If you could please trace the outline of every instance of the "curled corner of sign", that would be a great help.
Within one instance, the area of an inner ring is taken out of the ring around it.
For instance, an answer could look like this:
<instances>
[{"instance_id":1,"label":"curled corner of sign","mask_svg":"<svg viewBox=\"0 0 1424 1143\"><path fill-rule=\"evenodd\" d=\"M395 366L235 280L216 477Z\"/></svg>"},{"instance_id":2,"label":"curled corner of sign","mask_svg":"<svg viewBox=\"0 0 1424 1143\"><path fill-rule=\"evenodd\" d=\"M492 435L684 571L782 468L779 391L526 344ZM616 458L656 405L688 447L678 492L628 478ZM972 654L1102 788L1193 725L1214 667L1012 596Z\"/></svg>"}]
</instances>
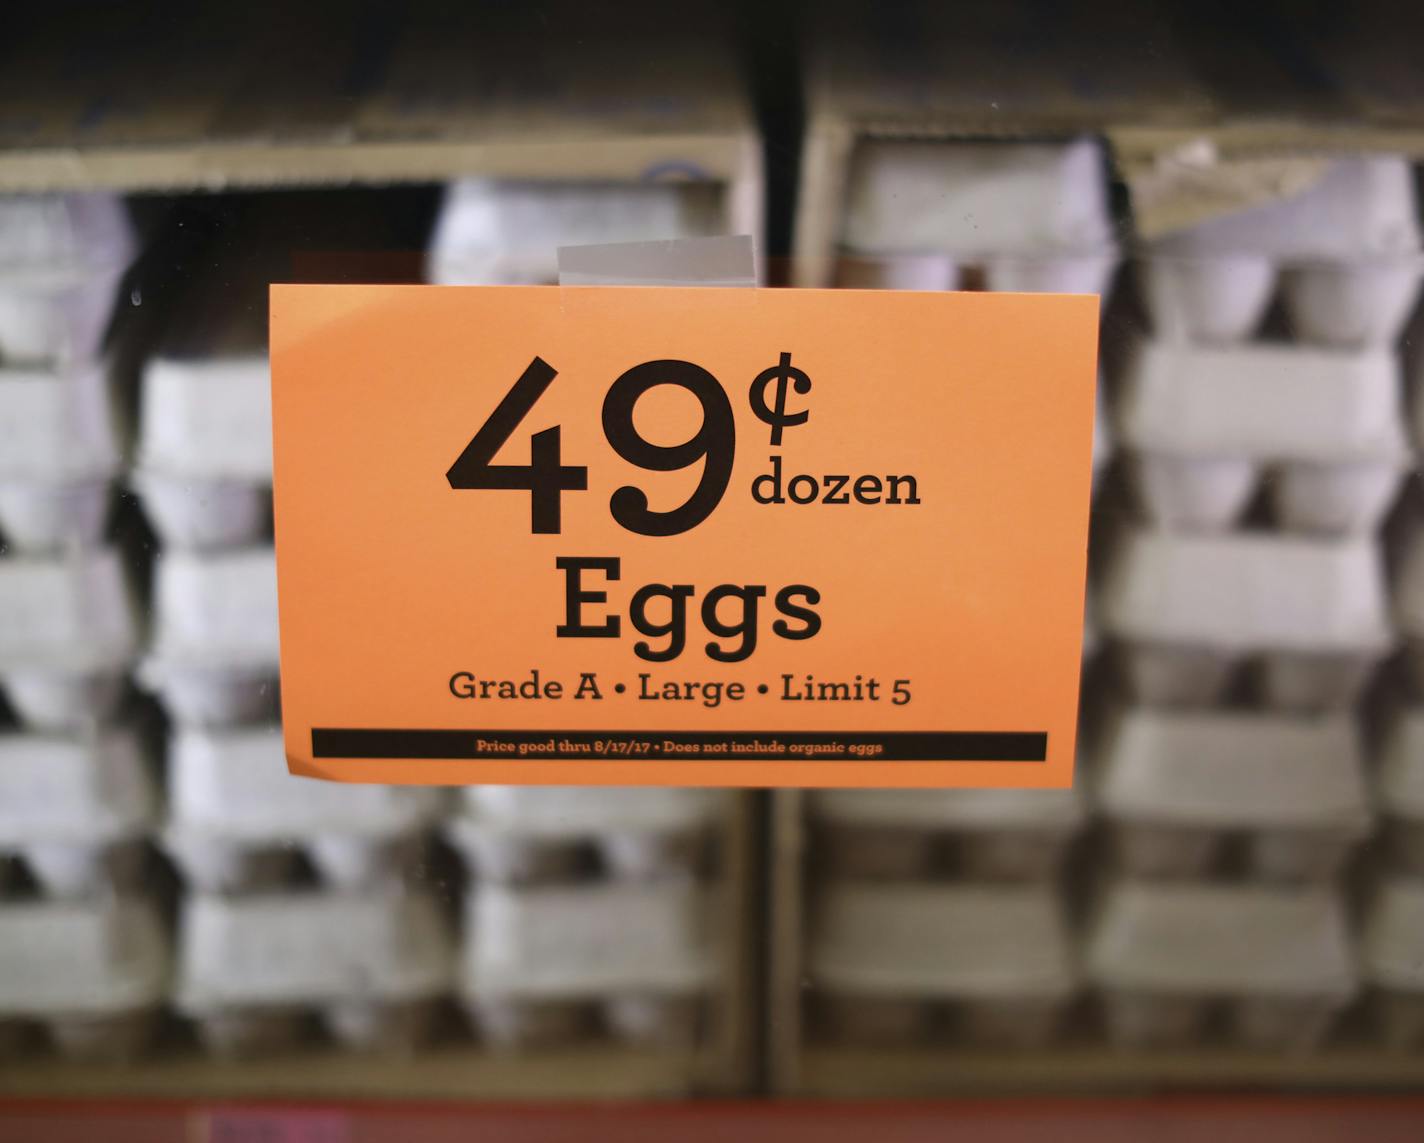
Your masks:
<instances>
[{"instance_id":1,"label":"curled corner of sign","mask_svg":"<svg viewBox=\"0 0 1424 1143\"><path fill-rule=\"evenodd\" d=\"M339 768L329 769L311 757L293 752L289 747L285 753L289 775L296 777L328 781L351 782L353 778Z\"/></svg>"}]
</instances>

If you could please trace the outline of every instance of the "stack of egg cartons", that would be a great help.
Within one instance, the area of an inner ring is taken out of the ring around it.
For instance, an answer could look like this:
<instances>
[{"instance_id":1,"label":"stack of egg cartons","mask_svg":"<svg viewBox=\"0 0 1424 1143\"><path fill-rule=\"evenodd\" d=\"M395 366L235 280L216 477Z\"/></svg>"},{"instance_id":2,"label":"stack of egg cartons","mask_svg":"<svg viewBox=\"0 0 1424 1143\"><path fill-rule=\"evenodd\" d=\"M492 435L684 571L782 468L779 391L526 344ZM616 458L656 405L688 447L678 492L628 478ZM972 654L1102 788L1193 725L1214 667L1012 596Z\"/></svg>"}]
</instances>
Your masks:
<instances>
[{"instance_id":1,"label":"stack of egg cartons","mask_svg":"<svg viewBox=\"0 0 1424 1143\"><path fill-rule=\"evenodd\" d=\"M109 194L0 198L0 532L14 550L39 552L56 550L71 540L91 546L100 540L120 453L103 349L120 282L135 252L135 238L122 200Z\"/></svg>"},{"instance_id":2,"label":"stack of egg cartons","mask_svg":"<svg viewBox=\"0 0 1424 1143\"><path fill-rule=\"evenodd\" d=\"M318 1016L336 1041L354 1048L407 1048L427 1036L450 985L454 943L441 905L414 883L425 833L440 806L436 791L327 783L290 777L277 724L278 642L275 563L270 532L271 435L269 373L263 335L265 312L242 291L218 292L198 287L165 344L143 371L135 486L163 547L156 557L151 640L139 677L159 697L172 725L167 749L168 815L161 839L186 885L180 916L174 1007L196 1023L201 1040L216 1053L247 1054L303 1040Z\"/></svg>"},{"instance_id":3,"label":"stack of egg cartons","mask_svg":"<svg viewBox=\"0 0 1424 1143\"><path fill-rule=\"evenodd\" d=\"M121 453L103 346L118 287L135 247L124 205L114 196L0 198L0 564L0 684L19 726L0 726L0 1044L16 1046L39 1024L66 1055L128 1056L146 1041L165 991L168 966L167 936L156 906L142 894L140 873L158 802L151 764L136 728L117 721L129 669L138 652L138 614L122 558L103 538L109 500Z\"/></svg>"},{"instance_id":4,"label":"stack of egg cartons","mask_svg":"<svg viewBox=\"0 0 1424 1143\"><path fill-rule=\"evenodd\" d=\"M279 728L267 725L215 726L189 720L172 734L169 745L169 817L162 839L187 885L181 919L175 1008L195 1021L204 1044L220 1054L247 1054L303 1042L318 1015L330 1036L349 1049L406 1051L430 1039L452 980L453 942L443 904L420 884L426 831L439 809L438 790L338 784L289 776ZM298 874L303 858L315 873L315 884L302 884Z\"/></svg>"},{"instance_id":5,"label":"stack of egg cartons","mask_svg":"<svg viewBox=\"0 0 1424 1143\"><path fill-rule=\"evenodd\" d=\"M1285 200L1210 221L1152 242L1136 270L1153 331L1127 352L1116 403L1116 427L1126 478L1142 520L1114 538L1097 604L1128 702L1112 718L1096 761L1096 794L1117 879L1103 893L1087 942L1086 971L1102 994L1109 1035L1124 1045L1196 1043L1219 1019L1236 1042L1267 1049L1307 1048L1323 1041L1359 986L1340 877L1352 849L1371 831L1372 811L1354 706L1393 636L1377 530L1410 466L1395 340L1416 294L1421 262L1411 168L1400 159L1367 156L1329 163L1317 185Z\"/></svg>"},{"instance_id":6,"label":"stack of egg cartons","mask_svg":"<svg viewBox=\"0 0 1424 1143\"><path fill-rule=\"evenodd\" d=\"M563 1045L593 1034L627 1045L687 1048L709 1036L716 1022L728 1019L725 983L735 951L731 919L739 906L732 898L727 822L735 795L728 791L686 789L482 786L461 789L459 808L446 824L447 837L470 871L457 993L482 1041L499 1050L522 1050Z\"/></svg>"},{"instance_id":7,"label":"stack of egg cartons","mask_svg":"<svg viewBox=\"0 0 1424 1143\"><path fill-rule=\"evenodd\" d=\"M1064 1030L1064 1016L1077 989L1062 885L1065 856L1086 815L1076 791L929 791L814 791L805 797L811 839L806 959L817 1031L833 1039L940 1043L1021 1048L1049 1044ZM863 140L852 158L836 283L844 287L944 290L1107 292L1117 260L1102 151L1092 139L1059 143ZM1094 470L1108 457L1101 412L1095 437ZM1095 642L1089 621L1084 652Z\"/></svg>"},{"instance_id":8,"label":"stack of egg cartons","mask_svg":"<svg viewBox=\"0 0 1424 1143\"><path fill-rule=\"evenodd\" d=\"M136 245L122 202L113 196L0 198L0 536L5 542L0 603L7 611L0 627L0 677L11 704L24 723L47 730L102 722L115 713L135 650L137 620L121 560L102 540L112 482L120 466L121 444L103 348L118 285Z\"/></svg>"},{"instance_id":9,"label":"stack of egg cartons","mask_svg":"<svg viewBox=\"0 0 1424 1143\"><path fill-rule=\"evenodd\" d=\"M1129 352L1117 396L1116 434L1129 482L1146 525L1124 537L1112 555L1101 614L1119 640L1124 679L1138 698L1152 702L1213 702L1227 687L1235 667L1249 660L1267 705L1304 710L1349 706L1391 641L1376 531L1410 465L1395 340L1417 289L1421 260L1411 168L1400 159L1362 158L1334 162L1317 185L1287 200L1212 221L1154 242L1137 269L1154 330ZM1279 283L1291 336L1252 340ZM1235 527L1264 485L1270 527Z\"/></svg>"},{"instance_id":10,"label":"stack of egg cartons","mask_svg":"<svg viewBox=\"0 0 1424 1143\"><path fill-rule=\"evenodd\" d=\"M1139 705L1116 712L1102 737L1094 778L1112 879L1098 903L1085 954L1086 972L1101 994L1106 1027L1113 1042L1126 1047L1191 1045L1199 1041L1219 1019L1242 1045L1281 1051L1320 1043L1357 988L1352 951L1338 879L1350 850L1368 833L1371 819L1357 726L1348 714L1176 709Z\"/></svg>"},{"instance_id":11,"label":"stack of egg cartons","mask_svg":"<svg viewBox=\"0 0 1424 1143\"><path fill-rule=\"evenodd\" d=\"M1119 258L1109 203L1106 158L1097 140L1081 138L1065 142L974 142L867 140L859 143L852 157L837 265L837 286L915 290L987 289L991 291L1093 293L1106 302ZM1096 476L1111 454L1111 434L1104 409L1100 384L1095 416L1093 467ZM1095 629L1089 622L1085 652L1096 648Z\"/></svg>"},{"instance_id":12,"label":"stack of egg cartons","mask_svg":"<svg viewBox=\"0 0 1424 1143\"><path fill-rule=\"evenodd\" d=\"M842 1042L945 1042L968 1046L1027 1048L1048 1045L1064 1030L1064 1016L1078 987L1061 886L1065 857L1085 815L1076 791L965 790L833 791L807 794L811 841L806 961L817 1033Z\"/></svg>"},{"instance_id":13,"label":"stack of egg cartons","mask_svg":"<svg viewBox=\"0 0 1424 1143\"><path fill-rule=\"evenodd\" d=\"M724 792L660 789L474 787L463 790L445 833L470 872L457 991L479 1037L494 1048L519 1050L564 1044L593 1032L632 1045L661 1043L685 1046L707 1034L718 1014L714 994L734 955L723 920L731 910L726 827L732 795ZM448 186L427 256L426 279L439 285L540 285L558 282L558 246L712 236L726 230L723 189L714 185L539 182L480 178Z\"/></svg>"}]
</instances>

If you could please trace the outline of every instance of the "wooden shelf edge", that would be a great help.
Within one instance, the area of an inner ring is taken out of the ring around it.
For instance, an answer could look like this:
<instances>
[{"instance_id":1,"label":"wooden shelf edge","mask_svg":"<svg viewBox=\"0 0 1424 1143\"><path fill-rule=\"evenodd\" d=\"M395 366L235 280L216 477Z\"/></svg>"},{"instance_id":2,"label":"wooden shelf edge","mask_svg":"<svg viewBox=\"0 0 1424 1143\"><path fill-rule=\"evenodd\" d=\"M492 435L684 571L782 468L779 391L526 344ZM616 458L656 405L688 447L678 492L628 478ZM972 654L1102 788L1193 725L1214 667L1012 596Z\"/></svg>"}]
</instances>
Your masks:
<instances>
[{"instance_id":1,"label":"wooden shelf edge","mask_svg":"<svg viewBox=\"0 0 1424 1143\"><path fill-rule=\"evenodd\" d=\"M591 1046L561 1051L503 1055L473 1048L443 1050L401 1058L369 1057L336 1052L227 1062L200 1056L116 1066L77 1064L57 1060L12 1064L0 1071L0 1113L5 1099L160 1099L341 1101L363 1099L428 1100L641 1100L687 1096L693 1084L698 1061L688 1052L636 1051Z\"/></svg>"},{"instance_id":2,"label":"wooden shelf edge","mask_svg":"<svg viewBox=\"0 0 1424 1143\"><path fill-rule=\"evenodd\" d=\"M789 1095L843 1098L941 1096L958 1093L980 1096L1138 1093L1149 1092L1240 1092L1290 1090L1301 1092L1368 1093L1390 1090L1424 1092L1424 1053L1391 1052L1369 1047L1298 1055L1267 1054L1227 1049L1179 1052L1119 1052L1099 1047L1016 1054L984 1054L963 1050L909 1049L882 1050L812 1046L804 1049L799 1063L800 1083Z\"/></svg>"},{"instance_id":3,"label":"wooden shelf edge","mask_svg":"<svg viewBox=\"0 0 1424 1143\"><path fill-rule=\"evenodd\" d=\"M293 142L191 140L172 144L0 150L0 193L102 189L125 191L193 190L443 181L461 176L635 180L678 178L730 181L742 174L748 149L745 131L676 134L611 134L605 138L560 138L555 134L524 139L471 139Z\"/></svg>"}]
</instances>

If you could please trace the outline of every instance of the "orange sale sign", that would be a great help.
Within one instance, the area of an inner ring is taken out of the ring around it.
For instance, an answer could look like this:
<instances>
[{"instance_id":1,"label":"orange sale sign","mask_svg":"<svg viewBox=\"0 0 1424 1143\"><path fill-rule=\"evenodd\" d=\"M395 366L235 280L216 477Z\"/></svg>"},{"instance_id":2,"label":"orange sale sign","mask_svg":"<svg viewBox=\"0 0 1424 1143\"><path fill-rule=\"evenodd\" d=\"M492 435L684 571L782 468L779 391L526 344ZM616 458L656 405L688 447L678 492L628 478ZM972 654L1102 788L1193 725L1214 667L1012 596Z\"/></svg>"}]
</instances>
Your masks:
<instances>
[{"instance_id":1,"label":"orange sale sign","mask_svg":"<svg viewBox=\"0 0 1424 1143\"><path fill-rule=\"evenodd\" d=\"M273 286L271 326L276 518L285 742L292 772L326 779L405 784L568 784L925 787L1062 787L1072 782L1086 561L1098 299L1080 296L715 289Z\"/></svg>"}]
</instances>

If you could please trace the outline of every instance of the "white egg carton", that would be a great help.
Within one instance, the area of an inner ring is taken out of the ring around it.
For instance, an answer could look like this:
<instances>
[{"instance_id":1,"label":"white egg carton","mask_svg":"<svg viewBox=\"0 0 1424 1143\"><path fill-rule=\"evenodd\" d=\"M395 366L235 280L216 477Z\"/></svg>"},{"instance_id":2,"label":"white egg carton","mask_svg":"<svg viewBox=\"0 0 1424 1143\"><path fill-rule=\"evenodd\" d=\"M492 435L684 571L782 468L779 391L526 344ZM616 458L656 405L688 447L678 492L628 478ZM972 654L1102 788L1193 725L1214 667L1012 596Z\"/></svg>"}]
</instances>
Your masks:
<instances>
[{"instance_id":1,"label":"white egg carton","mask_svg":"<svg viewBox=\"0 0 1424 1143\"><path fill-rule=\"evenodd\" d=\"M69 545L92 546L101 541L109 507L112 475L107 472L69 478L0 478L0 532L15 551L28 554L52 553Z\"/></svg>"},{"instance_id":2,"label":"white egg carton","mask_svg":"<svg viewBox=\"0 0 1424 1143\"><path fill-rule=\"evenodd\" d=\"M1098 593L1097 615L1103 632L1116 643L1120 667L1131 695L1148 704L1208 704L1219 698L1237 665L1251 658L1259 660L1262 697L1268 706L1286 709L1333 709L1350 705L1393 642L1380 554L1369 540L1302 537L1263 533L1180 535L1148 529L1130 529L1117 538Z\"/></svg>"},{"instance_id":3,"label":"white egg carton","mask_svg":"<svg viewBox=\"0 0 1424 1143\"><path fill-rule=\"evenodd\" d=\"M135 239L121 199L111 194L0 196L0 363L78 362L91 358L98 352L114 308L116 289L134 252Z\"/></svg>"},{"instance_id":4,"label":"white egg carton","mask_svg":"<svg viewBox=\"0 0 1424 1143\"><path fill-rule=\"evenodd\" d=\"M57 1048L65 1055L76 1058L127 1059L145 1048L168 986L170 967L168 939L157 909L145 900L110 897L102 900L0 902L0 1030L30 1023L44 1024Z\"/></svg>"},{"instance_id":5,"label":"white egg carton","mask_svg":"<svg viewBox=\"0 0 1424 1143\"><path fill-rule=\"evenodd\" d=\"M105 519L110 484L120 462L120 447L108 388L107 367L99 361L64 367L0 367L0 527L11 547L23 552L50 551L73 541L90 544L99 541Z\"/></svg>"},{"instance_id":6,"label":"white egg carton","mask_svg":"<svg viewBox=\"0 0 1424 1143\"><path fill-rule=\"evenodd\" d=\"M1055 892L1047 886L976 886L909 885L833 882L822 886L813 899L806 972L830 1034L847 1039L905 1041L930 1032L938 1008L948 1007L957 1039L983 1046L1039 1047L1053 1039L1078 985L1064 917Z\"/></svg>"},{"instance_id":7,"label":"white egg carton","mask_svg":"<svg viewBox=\"0 0 1424 1143\"><path fill-rule=\"evenodd\" d=\"M1306 341L1337 346L1384 346L1396 340L1412 307L1424 269L1411 166L1396 156L1368 156L1334 161L1318 184L1289 198L1223 216L1164 237L1150 244L1138 278L1157 333L1167 339L1213 342L1241 340L1256 331L1279 285L1292 326Z\"/></svg>"},{"instance_id":8,"label":"white egg carton","mask_svg":"<svg viewBox=\"0 0 1424 1143\"><path fill-rule=\"evenodd\" d=\"M924 253L898 253L874 256L865 254L843 254L836 262L836 287L850 289L883 289L907 291L945 291L957 289L961 284L963 275L954 258L946 254Z\"/></svg>"},{"instance_id":9,"label":"white egg carton","mask_svg":"<svg viewBox=\"0 0 1424 1143\"><path fill-rule=\"evenodd\" d=\"M139 625L136 603L126 582L119 554L111 549L94 549L50 557L17 557L0 559L0 677L11 705L25 724L40 729L76 728L104 721L113 714L122 698L126 671L138 653Z\"/></svg>"},{"instance_id":10,"label":"white egg carton","mask_svg":"<svg viewBox=\"0 0 1424 1143\"><path fill-rule=\"evenodd\" d=\"M1088 932L1084 970L1101 994L1109 1036L1115 1044L1127 1050L1188 1045L1203 1037L1214 1010L1223 1010L1230 1036L1242 1046L1271 1051L1308 1050L1326 1038L1337 1016L1355 994L1358 982L1345 913L1337 893L1322 887L1272 887L1125 881L1110 888Z\"/></svg>"},{"instance_id":11,"label":"white egg carton","mask_svg":"<svg viewBox=\"0 0 1424 1143\"><path fill-rule=\"evenodd\" d=\"M474 876L506 884L529 884L567 879L584 867L589 845L596 849L603 868L613 877L637 880L661 875L694 873L716 824L724 818L731 795L728 791L667 788L557 787L521 787L493 785L461 788L458 812L446 822L445 833Z\"/></svg>"},{"instance_id":12,"label":"white egg carton","mask_svg":"<svg viewBox=\"0 0 1424 1143\"><path fill-rule=\"evenodd\" d=\"M1236 521L1252 498L1265 471L1276 518L1286 529L1330 533L1371 533L1380 523L1413 461L1404 426L1398 363L1388 350L1342 350L1283 344L1201 346L1157 340L1139 343L1128 358L1115 408L1118 439L1130 456L1126 469L1136 499L1152 523L1176 529L1224 529Z\"/></svg>"},{"instance_id":13,"label":"white egg carton","mask_svg":"<svg viewBox=\"0 0 1424 1143\"><path fill-rule=\"evenodd\" d=\"M464 952L456 991L483 1039L497 1049L520 1049L560 1044L590 1031L600 1012L605 1030L619 1041L647 1044L684 1044L694 1037L723 955L711 913L720 893L686 880L665 880L648 883L611 883L525 888L480 883L472 888L466 901Z\"/></svg>"},{"instance_id":14,"label":"white egg carton","mask_svg":"<svg viewBox=\"0 0 1424 1143\"><path fill-rule=\"evenodd\" d=\"M1135 709L1117 713L1102 738L1096 777L1096 804L1109 825L1117 859L1127 874L1142 877L1201 877L1218 867L1231 838L1244 840L1246 866L1256 878L1285 881L1320 881L1338 875L1351 850L1370 831L1371 815L1358 730L1346 715L1311 716Z\"/></svg>"},{"instance_id":15,"label":"white egg carton","mask_svg":"<svg viewBox=\"0 0 1424 1143\"><path fill-rule=\"evenodd\" d=\"M566 245L583 245L706 236L720 233L726 228L720 190L716 185L691 183L537 182L473 178L450 183L440 210L427 259L426 276L431 283L462 285L548 285L558 281L557 248Z\"/></svg>"},{"instance_id":16,"label":"white egg carton","mask_svg":"<svg viewBox=\"0 0 1424 1143\"><path fill-rule=\"evenodd\" d=\"M156 780L135 731L117 728L82 736L53 736L30 734L0 734L0 851L23 859L44 891L54 897L86 896L132 884L142 865L143 839L157 821L159 799Z\"/></svg>"},{"instance_id":17,"label":"white egg carton","mask_svg":"<svg viewBox=\"0 0 1424 1143\"><path fill-rule=\"evenodd\" d=\"M1383 881L1377 888L1368 911L1361 942L1360 956L1363 979L1372 991L1372 1008L1384 1037L1392 1047L1417 1048L1424 1044L1424 880L1413 878L1394 878Z\"/></svg>"},{"instance_id":18,"label":"white egg carton","mask_svg":"<svg viewBox=\"0 0 1424 1143\"><path fill-rule=\"evenodd\" d=\"M121 197L112 193L96 192L59 195L0 195L0 273L32 268L78 268L128 265L135 253L136 238Z\"/></svg>"},{"instance_id":19,"label":"white egg carton","mask_svg":"<svg viewBox=\"0 0 1424 1143\"><path fill-rule=\"evenodd\" d=\"M966 789L962 790L846 790L814 790L807 795L808 814L818 834L817 870L839 877L875 879L912 879L933 876L944 842L953 845L954 866L964 877L998 880L1032 880L1049 878L1061 870L1068 847L1085 823L1085 808L1077 790Z\"/></svg>"},{"instance_id":20,"label":"white egg carton","mask_svg":"<svg viewBox=\"0 0 1424 1143\"><path fill-rule=\"evenodd\" d=\"M1084 138L1065 143L870 141L859 144L851 165L842 248L847 257L841 284L864 288L951 289L959 284L961 270L971 266L982 268L986 287L997 291L1103 293L1118 259L1108 209L1102 152L1095 140Z\"/></svg>"},{"instance_id":21,"label":"white egg carton","mask_svg":"<svg viewBox=\"0 0 1424 1143\"><path fill-rule=\"evenodd\" d=\"M1424 708L1412 707L1396 713L1390 721L1385 737L1377 773L1378 804L1392 858L1401 869L1412 875L1424 877Z\"/></svg>"},{"instance_id":22,"label":"white egg carton","mask_svg":"<svg viewBox=\"0 0 1424 1143\"><path fill-rule=\"evenodd\" d=\"M276 714L279 649L275 559L271 546L211 553L168 551L156 560L154 595L154 628L152 644L138 671L141 683L159 694L170 714L181 726L217 726L270 720Z\"/></svg>"},{"instance_id":23,"label":"white egg carton","mask_svg":"<svg viewBox=\"0 0 1424 1143\"><path fill-rule=\"evenodd\" d=\"M138 457L133 483L160 538L171 547L206 549L243 546L265 536L271 512L272 451L270 368L265 354L252 353L201 358L159 356L149 361L143 372Z\"/></svg>"},{"instance_id":24,"label":"white egg carton","mask_svg":"<svg viewBox=\"0 0 1424 1143\"><path fill-rule=\"evenodd\" d=\"M218 1055L248 1055L286 1046L305 1029L309 1016L319 1012L331 1035L348 1048L402 1050L418 1046L432 1030L440 998L450 992L454 959L453 938L437 901L429 895L391 890L371 893L297 892L231 897L196 895L185 900L181 917L174 1007L195 1022L205 1046Z\"/></svg>"},{"instance_id":25,"label":"white egg carton","mask_svg":"<svg viewBox=\"0 0 1424 1143\"><path fill-rule=\"evenodd\" d=\"M171 737L168 755L169 818L161 840L189 884L206 893L255 890L283 885L299 854L305 852L326 883L340 889L358 889L399 882L421 856L424 834L442 806L442 792L436 789L328 782L289 775L279 727L224 729L180 729Z\"/></svg>"},{"instance_id":26,"label":"white egg carton","mask_svg":"<svg viewBox=\"0 0 1424 1143\"><path fill-rule=\"evenodd\" d=\"M123 274L122 266L80 271L65 269L37 269L15 274L0 266L0 361L10 364L74 363L92 359L100 352L115 305L115 295Z\"/></svg>"}]
</instances>

